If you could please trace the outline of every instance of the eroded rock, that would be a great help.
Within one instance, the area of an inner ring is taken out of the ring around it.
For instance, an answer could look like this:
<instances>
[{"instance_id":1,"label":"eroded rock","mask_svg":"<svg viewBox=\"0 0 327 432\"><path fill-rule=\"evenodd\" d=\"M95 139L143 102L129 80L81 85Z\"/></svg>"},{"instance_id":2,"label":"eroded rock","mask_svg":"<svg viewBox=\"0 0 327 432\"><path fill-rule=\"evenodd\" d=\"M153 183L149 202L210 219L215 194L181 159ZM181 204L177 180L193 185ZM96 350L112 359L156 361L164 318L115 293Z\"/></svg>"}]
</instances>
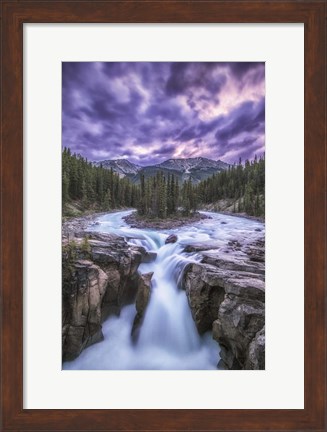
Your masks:
<instances>
[{"instance_id":1,"label":"eroded rock","mask_svg":"<svg viewBox=\"0 0 327 432\"><path fill-rule=\"evenodd\" d=\"M63 356L64 360L70 360L78 356L83 349L93 343L103 339L101 327L101 303L106 288L108 277L101 268L90 261L86 260L78 260L70 267L70 277L64 280L63 289Z\"/></svg>"},{"instance_id":2,"label":"eroded rock","mask_svg":"<svg viewBox=\"0 0 327 432\"><path fill-rule=\"evenodd\" d=\"M144 317L146 309L150 299L151 291L151 279L153 275L153 271L145 274L139 275L137 292L136 299L136 304L135 302L137 312L134 320L131 334L134 342L138 339L139 333Z\"/></svg>"},{"instance_id":3,"label":"eroded rock","mask_svg":"<svg viewBox=\"0 0 327 432\"><path fill-rule=\"evenodd\" d=\"M220 345L224 347L229 356L233 358L233 364L236 360L241 369L245 369L247 365L247 358L249 347L256 335L264 326L264 304L259 301L236 296L227 295L219 308L218 319L213 324L213 337ZM226 357L223 352L220 355L222 360L225 361Z\"/></svg>"},{"instance_id":4,"label":"eroded rock","mask_svg":"<svg viewBox=\"0 0 327 432\"><path fill-rule=\"evenodd\" d=\"M196 244L195 249L188 249L202 254L202 262L189 264L184 270L182 286L186 291L193 318L199 332L202 333L212 328L214 338L221 346L219 369L263 369L265 362L265 347L264 326L265 322L264 239L261 239L252 244L242 245L237 241L230 241L227 248L214 249L208 245Z\"/></svg>"},{"instance_id":5,"label":"eroded rock","mask_svg":"<svg viewBox=\"0 0 327 432\"><path fill-rule=\"evenodd\" d=\"M182 284L186 292L194 321L200 334L212 329L212 322L218 317L218 310L219 304L223 301L225 293L223 286L218 279L217 270L214 266L204 264L192 263L187 266L184 271L184 280Z\"/></svg>"},{"instance_id":6,"label":"eroded rock","mask_svg":"<svg viewBox=\"0 0 327 432\"><path fill-rule=\"evenodd\" d=\"M245 369L265 369L265 327L263 327L256 335L250 344L249 347L245 364Z\"/></svg>"},{"instance_id":7,"label":"eroded rock","mask_svg":"<svg viewBox=\"0 0 327 432\"><path fill-rule=\"evenodd\" d=\"M205 242L195 242L185 245L184 252L190 253L193 252L198 252L215 249L220 246L220 243L217 241L207 241Z\"/></svg>"},{"instance_id":8,"label":"eroded rock","mask_svg":"<svg viewBox=\"0 0 327 432\"><path fill-rule=\"evenodd\" d=\"M139 279L138 268L147 252L130 246L124 239L112 234L88 233L88 238L74 238L73 242L64 241L63 262L63 360L71 360L78 356L84 348L102 339L101 323L112 313L119 314L122 306L134 302L138 289Z\"/></svg>"}]
</instances>

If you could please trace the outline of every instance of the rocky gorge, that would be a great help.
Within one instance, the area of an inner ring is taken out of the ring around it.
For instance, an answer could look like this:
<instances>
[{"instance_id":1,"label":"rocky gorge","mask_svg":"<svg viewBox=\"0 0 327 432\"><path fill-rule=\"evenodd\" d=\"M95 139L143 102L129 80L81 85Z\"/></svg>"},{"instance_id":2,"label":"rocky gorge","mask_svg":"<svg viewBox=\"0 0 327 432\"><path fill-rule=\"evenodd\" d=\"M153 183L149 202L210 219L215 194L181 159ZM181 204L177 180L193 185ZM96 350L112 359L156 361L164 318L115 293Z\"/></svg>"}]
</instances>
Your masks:
<instances>
[{"instance_id":1,"label":"rocky gorge","mask_svg":"<svg viewBox=\"0 0 327 432\"><path fill-rule=\"evenodd\" d=\"M226 248L222 251L214 250L215 244L206 243L188 246L184 249L201 252L202 257L200 262L188 264L184 271L182 286L186 291L190 306L198 331L202 333L212 329L213 337L221 346L219 368L226 369L265 369L265 288L264 277L265 273L264 264L264 239L260 239L244 248L239 242L229 242Z\"/></svg>"},{"instance_id":2,"label":"rocky gorge","mask_svg":"<svg viewBox=\"0 0 327 432\"><path fill-rule=\"evenodd\" d=\"M126 310L125 306L130 305L131 316L128 329L130 349L144 342L145 336L151 329L151 315L157 314L157 320L163 328L159 331L164 346L167 333L176 331L176 339L179 327L184 339L191 338L184 350L199 350L203 344L203 337L209 334L219 344L220 354L214 354L213 367L220 369L265 369L265 262L263 225L253 221L243 222L242 228L235 237L227 229L228 223L233 230L233 217L209 216L194 227L180 229L173 232L153 233L128 228L123 214L105 229L95 223L89 230L79 223L67 224L63 230L62 354L64 362L75 360L88 347L103 340L103 326L110 317L118 317ZM169 294L170 285L177 287L175 300L183 305L170 320L165 316L161 304L155 311L153 305L158 299L158 284L163 284L161 296ZM175 349L181 344L180 340L166 342ZM202 232L210 231L210 240L204 240ZM174 242L167 241L173 234ZM183 301L184 291L186 295L185 307ZM189 335L194 331L192 325L198 335ZM164 275L159 280L158 271ZM189 314L193 323L189 323ZM151 340L158 339L157 334Z\"/></svg>"},{"instance_id":3,"label":"rocky gorge","mask_svg":"<svg viewBox=\"0 0 327 432\"><path fill-rule=\"evenodd\" d=\"M63 256L62 260L63 268L62 313L62 352L63 360L72 360L78 356L82 350L92 344L103 340L101 323L112 314L119 314L122 307L135 301L139 290L141 294L145 284L144 277L137 271L140 263L149 259L150 255L141 247L129 245L123 238L113 234L106 234L79 232L72 237L63 239ZM138 313L142 313L141 306Z\"/></svg>"}]
</instances>

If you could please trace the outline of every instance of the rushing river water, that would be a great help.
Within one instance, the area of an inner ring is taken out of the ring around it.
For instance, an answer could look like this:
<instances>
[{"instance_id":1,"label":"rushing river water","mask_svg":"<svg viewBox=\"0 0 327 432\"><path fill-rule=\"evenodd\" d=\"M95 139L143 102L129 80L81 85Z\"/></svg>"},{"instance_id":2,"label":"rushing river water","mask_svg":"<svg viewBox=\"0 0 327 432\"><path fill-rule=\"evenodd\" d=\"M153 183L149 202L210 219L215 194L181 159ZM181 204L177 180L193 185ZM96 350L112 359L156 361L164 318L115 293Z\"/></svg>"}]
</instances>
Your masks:
<instances>
[{"instance_id":1,"label":"rushing river water","mask_svg":"<svg viewBox=\"0 0 327 432\"><path fill-rule=\"evenodd\" d=\"M144 246L147 250L157 252L157 257L154 262L141 264L138 269L142 273L153 272L151 295L137 343L133 344L131 338L131 330L136 312L135 305L130 305L123 308L119 317L112 316L103 323L104 341L85 349L76 360L62 364L64 369L100 369L104 370L117 369L131 370L178 369L216 369L219 358L219 345L213 340L210 332L202 336L199 335L193 321L185 292L178 287L180 278L187 263L201 260L200 254L182 252L186 244L211 241L215 241L215 248L223 251L229 241L237 240L244 244L251 242L263 234L264 224L253 220L215 213L203 212L212 218L205 219L190 225L165 231L131 228L122 218L131 212L125 211L108 214L99 218L90 228L94 231L105 232L113 232L126 238L129 243ZM165 244L165 240L170 233L175 233L178 237L178 242L171 244Z\"/></svg>"}]
</instances>

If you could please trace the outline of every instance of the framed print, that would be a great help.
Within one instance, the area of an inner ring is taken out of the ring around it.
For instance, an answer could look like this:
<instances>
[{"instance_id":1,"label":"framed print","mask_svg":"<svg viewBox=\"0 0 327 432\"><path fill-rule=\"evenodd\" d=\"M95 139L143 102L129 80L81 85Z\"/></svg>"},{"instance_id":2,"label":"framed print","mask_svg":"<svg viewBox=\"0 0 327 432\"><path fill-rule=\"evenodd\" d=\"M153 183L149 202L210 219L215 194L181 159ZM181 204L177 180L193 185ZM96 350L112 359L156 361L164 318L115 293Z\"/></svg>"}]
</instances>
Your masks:
<instances>
[{"instance_id":1,"label":"framed print","mask_svg":"<svg viewBox=\"0 0 327 432\"><path fill-rule=\"evenodd\" d=\"M63 370L93 370L210 370L215 369L262 370L265 366L264 275L264 212L265 178L264 133L265 107L264 64L259 62L127 62L63 62L62 208L63 216L62 298L63 316ZM90 163L93 156L101 159ZM230 318L231 310L237 315Z\"/></svg>"},{"instance_id":2,"label":"framed print","mask_svg":"<svg viewBox=\"0 0 327 432\"><path fill-rule=\"evenodd\" d=\"M325 2L188 2L178 1L142 2L72 1L64 2L2 2L2 52L1 257L2 333L1 344L2 430L326 430L325 348L326 174L325 124L326 106L326 62L324 30L326 11Z\"/></svg>"}]
</instances>

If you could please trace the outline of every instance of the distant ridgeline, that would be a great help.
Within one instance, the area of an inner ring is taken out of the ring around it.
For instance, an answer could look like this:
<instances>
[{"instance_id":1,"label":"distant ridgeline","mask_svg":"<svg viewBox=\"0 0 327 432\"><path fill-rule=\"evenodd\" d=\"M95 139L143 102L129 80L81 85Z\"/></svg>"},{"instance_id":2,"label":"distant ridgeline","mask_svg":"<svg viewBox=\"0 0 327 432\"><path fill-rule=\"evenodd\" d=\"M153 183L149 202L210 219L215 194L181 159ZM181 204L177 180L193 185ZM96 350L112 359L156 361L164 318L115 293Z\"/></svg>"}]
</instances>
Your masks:
<instances>
[{"instance_id":1,"label":"distant ridgeline","mask_svg":"<svg viewBox=\"0 0 327 432\"><path fill-rule=\"evenodd\" d=\"M92 163L79 155L71 154L70 150L65 148L62 157L62 186L63 216L70 216L81 214L87 211L102 211L130 207L137 208L139 217L156 218L165 218L180 214L189 216L198 209L206 208L210 210L219 211L223 210L257 216L264 216L265 176L265 162L264 157L242 164L241 159L237 165L229 165L221 161L213 161L205 158L171 159L159 165L143 168L133 164L126 160L107 161Z\"/></svg>"}]
</instances>

